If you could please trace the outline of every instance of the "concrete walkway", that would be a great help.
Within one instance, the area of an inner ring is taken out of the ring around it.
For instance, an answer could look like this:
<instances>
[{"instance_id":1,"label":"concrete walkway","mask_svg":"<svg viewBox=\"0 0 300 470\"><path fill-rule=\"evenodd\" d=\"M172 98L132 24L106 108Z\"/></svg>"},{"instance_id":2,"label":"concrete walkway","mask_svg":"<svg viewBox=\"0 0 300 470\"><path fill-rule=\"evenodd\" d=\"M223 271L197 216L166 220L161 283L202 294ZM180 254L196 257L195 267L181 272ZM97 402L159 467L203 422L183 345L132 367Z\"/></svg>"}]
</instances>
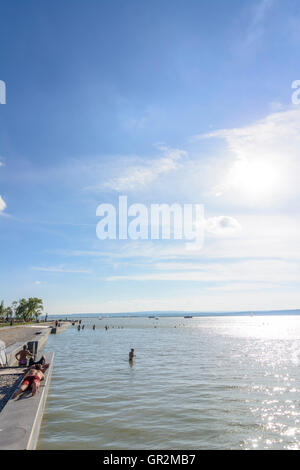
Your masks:
<instances>
[{"instance_id":1,"label":"concrete walkway","mask_svg":"<svg viewBox=\"0 0 300 470\"><path fill-rule=\"evenodd\" d=\"M42 331L47 327L53 326L53 322L46 323L36 324L29 326L24 325L18 326L4 327L0 328L0 340L4 341L7 347L15 343L19 343L21 342L26 343L34 338L37 332Z\"/></svg>"},{"instance_id":2,"label":"concrete walkway","mask_svg":"<svg viewBox=\"0 0 300 470\"><path fill-rule=\"evenodd\" d=\"M53 366L54 353L45 353L46 361L51 364L45 374L45 379L41 383L40 389L36 395L32 398L31 393L25 393L16 399L10 398L8 402L0 413L0 450L34 450L37 444L41 422L42 421L44 409L49 389Z\"/></svg>"}]
</instances>

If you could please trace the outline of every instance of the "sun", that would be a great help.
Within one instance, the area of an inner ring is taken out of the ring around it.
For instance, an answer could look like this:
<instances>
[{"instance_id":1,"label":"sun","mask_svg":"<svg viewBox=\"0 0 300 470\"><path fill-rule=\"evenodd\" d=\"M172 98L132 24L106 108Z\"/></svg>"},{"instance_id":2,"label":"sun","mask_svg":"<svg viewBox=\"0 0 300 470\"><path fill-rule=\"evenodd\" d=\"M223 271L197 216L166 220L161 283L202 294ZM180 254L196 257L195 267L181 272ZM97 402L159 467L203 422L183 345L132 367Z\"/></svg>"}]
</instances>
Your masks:
<instances>
[{"instance_id":1,"label":"sun","mask_svg":"<svg viewBox=\"0 0 300 470\"><path fill-rule=\"evenodd\" d=\"M241 197L250 201L265 200L271 199L278 194L282 183L282 174L278 165L272 164L269 160L261 158L254 158L250 161L245 158L236 161L232 166L228 174L226 184L227 188L233 190Z\"/></svg>"}]
</instances>

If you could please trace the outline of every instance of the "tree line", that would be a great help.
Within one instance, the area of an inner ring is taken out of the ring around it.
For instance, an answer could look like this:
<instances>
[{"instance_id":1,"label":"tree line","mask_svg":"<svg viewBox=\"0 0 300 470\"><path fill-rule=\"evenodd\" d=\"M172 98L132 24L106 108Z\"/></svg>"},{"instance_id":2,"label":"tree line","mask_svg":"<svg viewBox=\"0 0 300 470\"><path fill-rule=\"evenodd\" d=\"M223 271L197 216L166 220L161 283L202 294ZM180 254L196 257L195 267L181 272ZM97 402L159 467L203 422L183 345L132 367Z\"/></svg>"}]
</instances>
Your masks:
<instances>
[{"instance_id":1,"label":"tree line","mask_svg":"<svg viewBox=\"0 0 300 470\"><path fill-rule=\"evenodd\" d=\"M14 301L10 306L5 307L3 299L0 305L0 321L10 320L14 319L19 320L26 322L32 319L37 320L42 313L43 309L43 303L42 299L36 298L29 298L27 299L23 298L18 301Z\"/></svg>"}]
</instances>

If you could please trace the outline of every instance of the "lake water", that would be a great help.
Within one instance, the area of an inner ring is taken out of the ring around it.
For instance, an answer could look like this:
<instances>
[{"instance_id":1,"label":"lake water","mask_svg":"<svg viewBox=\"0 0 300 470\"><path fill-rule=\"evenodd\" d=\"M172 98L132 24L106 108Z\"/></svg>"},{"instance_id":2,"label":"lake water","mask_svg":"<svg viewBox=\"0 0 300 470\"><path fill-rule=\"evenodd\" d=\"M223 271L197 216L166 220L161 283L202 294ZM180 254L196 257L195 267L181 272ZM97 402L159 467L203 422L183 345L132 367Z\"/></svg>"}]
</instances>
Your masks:
<instances>
[{"instance_id":1,"label":"lake water","mask_svg":"<svg viewBox=\"0 0 300 470\"><path fill-rule=\"evenodd\" d=\"M146 318L83 318L85 330L78 332L76 326L70 326L64 333L49 336L46 350L55 352L55 361L51 385L41 429L38 449L79 449L118 450L153 449L300 449L300 317L293 316L244 317L162 318L158 320ZM131 347L135 348L136 357L132 366L128 360L128 354ZM96 331L92 330L92 324L96 324ZM110 327L106 332L105 325Z\"/></svg>"}]
</instances>

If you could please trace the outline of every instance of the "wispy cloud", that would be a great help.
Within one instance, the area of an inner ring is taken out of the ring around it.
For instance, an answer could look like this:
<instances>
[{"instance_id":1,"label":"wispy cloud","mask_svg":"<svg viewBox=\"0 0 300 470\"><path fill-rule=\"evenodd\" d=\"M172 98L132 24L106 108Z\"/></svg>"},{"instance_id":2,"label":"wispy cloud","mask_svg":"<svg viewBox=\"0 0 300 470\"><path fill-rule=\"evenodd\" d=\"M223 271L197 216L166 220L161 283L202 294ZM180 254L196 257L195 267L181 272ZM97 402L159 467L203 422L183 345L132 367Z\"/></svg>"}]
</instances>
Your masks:
<instances>
[{"instance_id":1,"label":"wispy cloud","mask_svg":"<svg viewBox=\"0 0 300 470\"><path fill-rule=\"evenodd\" d=\"M238 281L234 282L230 282L223 285L211 286L205 287L205 291L220 292L229 292L227 293L236 292L248 292L259 291L259 292L267 290L277 290L282 289L283 285L279 283L259 282L241 282ZM285 289L286 287L285 283L284 285Z\"/></svg>"},{"instance_id":2,"label":"wispy cloud","mask_svg":"<svg viewBox=\"0 0 300 470\"><path fill-rule=\"evenodd\" d=\"M78 258L95 259L102 259L102 263L111 264L119 260L122 265L127 262L133 265L146 266L157 261L179 260L202 261L214 260L243 259L263 259L300 260L300 218L293 215L279 215L254 214L250 215L238 214L235 219L242 228L234 233L218 235L206 232L203 249L196 253L192 253L186 250L184 242L180 241L150 241L117 241L113 242L105 241L99 244L99 249L71 249L47 250L48 254L72 260Z\"/></svg>"},{"instance_id":3,"label":"wispy cloud","mask_svg":"<svg viewBox=\"0 0 300 470\"><path fill-rule=\"evenodd\" d=\"M252 45L258 41L262 37L264 30L264 22L269 11L274 5L274 0L262 0L257 4L253 10L253 16L248 28L246 32L246 36L244 44L247 47Z\"/></svg>"},{"instance_id":4,"label":"wispy cloud","mask_svg":"<svg viewBox=\"0 0 300 470\"><path fill-rule=\"evenodd\" d=\"M92 272L90 270L82 269L76 269L66 268L62 266L55 266L53 267L31 267L32 270L40 271L44 272L61 273L79 273L88 274Z\"/></svg>"},{"instance_id":5,"label":"wispy cloud","mask_svg":"<svg viewBox=\"0 0 300 470\"><path fill-rule=\"evenodd\" d=\"M158 159L147 161L147 164L139 166L133 166L127 169L124 174L114 178L104 184L104 187L108 189L112 189L118 192L136 190L142 189L151 183L162 174L167 173L171 171L176 170L180 167L180 160L188 154L185 151L177 149L173 149L163 145L157 145L158 149L163 152L163 156Z\"/></svg>"},{"instance_id":6,"label":"wispy cloud","mask_svg":"<svg viewBox=\"0 0 300 470\"><path fill-rule=\"evenodd\" d=\"M260 44L265 32L265 27L267 16L270 11L274 5L275 0L261 0L251 5L252 6L247 5L248 18L249 18L247 27L244 29L243 37L239 39L238 44L235 45L235 51L241 55L246 53L247 54L251 51L255 51L259 44Z\"/></svg>"},{"instance_id":7,"label":"wispy cloud","mask_svg":"<svg viewBox=\"0 0 300 470\"><path fill-rule=\"evenodd\" d=\"M169 264L169 272L156 271L156 272L131 275L110 276L105 279L108 281L118 281L122 280L133 281L162 281L209 282L258 282L277 283L299 282L300 274L300 266L299 262L276 260L250 260L227 263L211 263L207 264L203 263L199 263L193 270L187 270L188 267L185 263L180 271L180 263L174 263L172 267Z\"/></svg>"},{"instance_id":8,"label":"wispy cloud","mask_svg":"<svg viewBox=\"0 0 300 470\"><path fill-rule=\"evenodd\" d=\"M228 235L232 235L238 233L242 230L241 224L237 220L237 219L232 217L226 216L220 216L216 217L211 217L206 220L205 227L206 232L213 235L224 236Z\"/></svg>"},{"instance_id":9,"label":"wispy cloud","mask_svg":"<svg viewBox=\"0 0 300 470\"><path fill-rule=\"evenodd\" d=\"M0 213L4 211L6 207L6 203L5 202L1 196L0 194ZM3 164L0 160L0 167L4 165Z\"/></svg>"},{"instance_id":10,"label":"wispy cloud","mask_svg":"<svg viewBox=\"0 0 300 470\"><path fill-rule=\"evenodd\" d=\"M4 211L6 207L6 204L2 197L0 195L0 212Z\"/></svg>"},{"instance_id":11,"label":"wispy cloud","mask_svg":"<svg viewBox=\"0 0 300 470\"><path fill-rule=\"evenodd\" d=\"M300 107L270 114L266 117L246 127L219 130L208 134L195 136L197 139L210 138L223 138L231 155L227 160L227 165L223 163L224 168L220 179L220 183L212 189L212 193L219 197L230 193L235 203L252 203L266 205L278 203L282 205L290 198L300 194L296 175L299 175L300 165L298 156L300 141Z\"/></svg>"},{"instance_id":12,"label":"wispy cloud","mask_svg":"<svg viewBox=\"0 0 300 470\"><path fill-rule=\"evenodd\" d=\"M140 110L133 109L130 104L130 103L125 100L122 100L121 104L121 109L119 113L119 118L121 126L125 131L134 133L158 126L161 121L164 117L164 113L162 109L152 105L147 105L144 109Z\"/></svg>"}]
</instances>

